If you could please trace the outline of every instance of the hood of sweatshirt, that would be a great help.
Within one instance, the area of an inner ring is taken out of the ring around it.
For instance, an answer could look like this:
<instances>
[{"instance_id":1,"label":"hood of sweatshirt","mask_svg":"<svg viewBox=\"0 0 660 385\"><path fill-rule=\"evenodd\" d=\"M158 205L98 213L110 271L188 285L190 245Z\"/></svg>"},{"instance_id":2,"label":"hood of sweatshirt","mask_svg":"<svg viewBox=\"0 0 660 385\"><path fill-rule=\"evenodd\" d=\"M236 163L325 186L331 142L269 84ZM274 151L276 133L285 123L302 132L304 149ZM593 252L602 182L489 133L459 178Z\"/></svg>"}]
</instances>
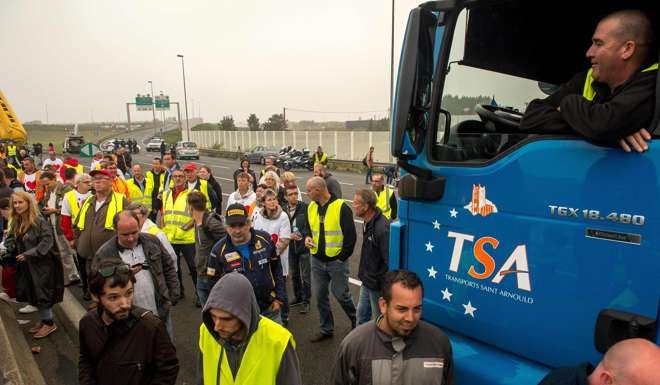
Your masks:
<instances>
[{"instance_id":1,"label":"hood of sweatshirt","mask_svg":"<svg viewBox=\"0 0 660 385\"><path fill-rule=\"evenodd\" d=\"M203 321L207 329L214 337L220 343L228 350L236 350L242 348L257 328L260 318L259 308L252 285L248 279L243 275L237 272L233 272L224 275L214 286L211 291L203 310ZM239 319L247 329L246 337L243 342L238 343L221 338L219 334L214 331L214 323L209 312L212 309L219 309L230 313Z\"/></svg>"}]
</instances>

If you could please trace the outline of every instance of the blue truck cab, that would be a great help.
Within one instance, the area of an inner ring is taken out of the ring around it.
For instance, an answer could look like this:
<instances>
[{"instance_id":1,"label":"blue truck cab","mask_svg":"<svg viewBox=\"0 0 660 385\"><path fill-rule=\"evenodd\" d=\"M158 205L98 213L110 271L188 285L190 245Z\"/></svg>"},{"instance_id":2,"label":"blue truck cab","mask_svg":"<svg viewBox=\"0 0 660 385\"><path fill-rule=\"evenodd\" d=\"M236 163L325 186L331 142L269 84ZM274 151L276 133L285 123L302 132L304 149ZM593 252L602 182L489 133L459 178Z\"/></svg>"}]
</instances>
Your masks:
<instances>
[{"instance_id":1,"label":"blue truck cab","mask_svg":"<svg viewBox=\"0 0 660 385\"><path fill-rule=\"evenodd\" d=\"M624 338L639 337L658 343L658 320L660 316L660 140L655 136L644 153L625 153L614 143L598 143L570 132L550 134L520 131L519 124L527 102L556 92L557 86L591 65L585 56L598 21L613 11L637 7L648 12L658 35L658 8L650 3L630 1L537 2L533 1L472 1L450 0L425 3L410 12L400 60L392 122L392 153L401 169L399 220L391 225L390 267L415 270L424 282L423 318L445 330L452 342L457 384L536 384L553 368L589 361L596 365L609 347ZM660 108L657 101L650 131L658 127Z\"/></svg>"}]
</instances>

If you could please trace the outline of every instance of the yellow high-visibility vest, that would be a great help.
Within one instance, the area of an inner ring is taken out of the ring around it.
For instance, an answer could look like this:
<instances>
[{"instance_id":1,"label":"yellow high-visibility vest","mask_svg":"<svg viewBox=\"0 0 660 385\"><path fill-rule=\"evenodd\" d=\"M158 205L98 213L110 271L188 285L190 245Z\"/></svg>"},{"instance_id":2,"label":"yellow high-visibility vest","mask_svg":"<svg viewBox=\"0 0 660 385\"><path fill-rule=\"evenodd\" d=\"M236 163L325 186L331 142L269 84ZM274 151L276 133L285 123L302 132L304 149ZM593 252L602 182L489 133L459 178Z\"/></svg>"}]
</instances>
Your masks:
<instances>
[{"instance_id":1,"label":"yellow high-visibility vest","mask_svg":"<svg viewBox=\"0 0 660 385\"><path fill-rule=\"evenodd\" d=\"M128 189L131 202L140 203L147 205L150 209L152 205L152 194L154 186L153 183L153 178L145 178L143 182L144 184L144 192L140 189L139 185L135 181L133 177L126 181Z\"/></svg>"},{"instance_id":2,"label":"yellow high-visibility vest","mask_svg":"<svg viewBox=\"0 0 660 385\"><path fill-rule=\"evenodd\" d=\"M328 205L324 218L325 255L328 257L335 257L340 254L343 244L344 236L340 224L340 214L342 205L344 201L341 199L337 199ZM315 246L309 250L313 254L318 253L318 246L320 238L320 217L318 213L318 204L312 200L308 207L308 220L311 230L313 239Z\"/></svg>"},{"instance_id":3,"label":"yellow high-visibility vest","mask_svg":"<svg viewBox=\"0 0 660 385\"><path fill-rule=\"evenodd\" d=\"M374 191L376 198L377 202L377 206L388 220L391 220L391 212L390 199L393 193L394 193L393 189L390 189L389 186L384 186L384 190L379 194Z\"/></svg>"},{"instance_id":4,"label":"yellow high-visibility vest","mask_svg":"<svg viewBox=\"0 0 660 385\"><path fill-rule=\"evenodd\" d=\"M240 363L235 379L227 360L227 355L223 352L223 348L210 332L205 324L201 325L199 331L199 346L203 359L203 374L204 384L241 385L275 385L277 376L285 350L290 341L295 349L295 341L292 335L288 330L271 320L261 316L257 329L251 336Z\"/></svg>"},{"instance_id":5,"label":"yellow high-visibility vest","mask_svg":"<svg viewBox=\"0 0 660 385\"><path fill-rule=\"evenodd\" d=\"M208 190L208 181L200 178L198 178L200 191L206 198L206 207L207 209L211 209L212 205L211 204L209 195Z\"/></svg>"},{"instance_id":6,"label":"yellow high-visibility vest","mask_svg":"<svg viewBox=\"0 0 660 385\"><path fill-rule=\"evenodd\" d=\"M587 73L583 89L583 97L592 102L596 94L596 90L593 88L592 84L594 80L592 74L592 69L590 68ZM655 63L640 72L649 72L655 70L657 71L659 67L658 63Z\"/></svg>"},{"instance_id":7,"label":"yellow high-visibility vest","mask_svg":"<svg viewBox=\"0 0 660 385\"><path fill-rule=\"evenodd\" d=\"M64 199L68 201L70 207L71 217L72 218L77 218L78 214L80 211L80 207L77 200L76 190L71 190L64 194Z\"/></svg>"},{"instance_id":8,"label":"yellow high-visibility vest","mask_svg":"<svg viewBox=\"0 0 660 385\"><path fill-rule=\"evenodd\" d=\"M113 220L115 215L123 210L123 205L124 195L122 194L113 192L110 196L110 200L108 203L108 207L104 224L104 228L107 230L114 230ZM85 200L80 209L79 215L75 218L75 226L81 231L83 231L85 227L85 219L88 211L91 205L91 202L96 195L92 195Z\"/></svg>"},{"instance_id":9,"label":"yellow high-visibility vest","mask_svg":"<svg viewBox=\"0 0 660 385\"><path fill-rule=\"evenodd\" d=\"M324 152L322 152L322 154L320 158L319 159L318 154L316 151L314 154L314 165L319 164L326 164L327 162L327 154Z\"/></svg>"},{"instance_id":10,"label":"yellow high-visibility vest","mask_svg":"<svg viewBox=\"0 0 660 385\"><path fill-rule=\"evenodd\" d=\"M14 156L14 158L17 154L17 149L16 145L7 145L7 156L10 157Z\"/></svg>"},{"instance_id":11,"label":"yellow high-visibility vest","mask_svg":"<svg viewBox=\"0 0 660 385\"><path fill-rule=\"evenodd\" d=\"M184 189L177 197L175 202L173 199L173 190L169 189L164 192L163 202L164 206L163 211L163 221L164 225L163 230L171 244L195 244L194 226L185 231L182 227L192 221L192 217L188 210L187 199L190 190Z\"/></svg>"}]
</instances>

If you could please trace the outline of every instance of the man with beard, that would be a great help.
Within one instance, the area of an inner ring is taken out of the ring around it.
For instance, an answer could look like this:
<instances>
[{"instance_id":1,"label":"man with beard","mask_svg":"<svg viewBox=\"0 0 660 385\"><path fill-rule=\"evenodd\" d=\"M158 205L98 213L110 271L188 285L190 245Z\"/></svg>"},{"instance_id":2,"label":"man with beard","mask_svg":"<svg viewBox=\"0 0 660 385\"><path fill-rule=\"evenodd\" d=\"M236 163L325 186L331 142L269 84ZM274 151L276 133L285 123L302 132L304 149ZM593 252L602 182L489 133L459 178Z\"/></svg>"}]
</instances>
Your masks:
<instances>
[{"instance_id":1,"label":"man with beard","mask_svg":"<svg viewBox=\"0 0 660 385\"><path fill-rule=\"evenodd\" d=\"M127 384L175 384L179 369L179 365L175 349L161 320L149 311L133 306L133 286L136 281L129 265L108 262L100 265L91 275L89 289L98 307L89 311L80 321L79 326L80 356L79 361L79 385Z\"/></svg>"},{"instance_id":2,"label":"man with beard","mask_svg":"<svg viewBox=\"0 0 660 385\"><path fill-rule=\"evenodd\" d=\"M422 283L415 273L403 270L396 270L386 273L379 302L381 314L375 321L366 323L356 328L344 338L338 351L333 383L337 385L388 384L404 385L423 384L431 384L454 385L452 350L448 338L438 328L420 319L422 310L423 288Z\"/></svg>"}]
</instances>

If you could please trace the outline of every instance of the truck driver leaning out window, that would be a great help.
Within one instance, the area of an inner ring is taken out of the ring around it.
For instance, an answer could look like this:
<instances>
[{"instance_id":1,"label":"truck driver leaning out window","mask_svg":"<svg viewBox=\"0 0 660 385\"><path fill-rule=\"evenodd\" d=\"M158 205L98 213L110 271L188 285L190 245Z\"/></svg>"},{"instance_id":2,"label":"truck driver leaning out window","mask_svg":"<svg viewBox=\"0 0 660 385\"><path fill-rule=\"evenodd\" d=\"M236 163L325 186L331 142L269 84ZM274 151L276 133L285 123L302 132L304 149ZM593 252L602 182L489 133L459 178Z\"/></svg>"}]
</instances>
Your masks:
<instances>
[{"instance_id":1,"label":"truck driver leaning out window","mask_svg":"<svg viewBox=\"0 0 660 385\"><path fill-rule=\"evenodd\" d=\"M633 149L639 153L648 149L647 141L652 138L647 128L650 123L654 112L656 79L658 71L657 55L651 23L647 15L637 10L622 10L608 15L600 21L592 37L592 44L585 54L591 62L591 69L578 74L561 86L557 92L544 99L537 99L530 102L521 123L521 129L539 132L562 132L572 130L594 141L606 143L618 143L624 151L629 152Z\"/></svg>"}]
</instances>

